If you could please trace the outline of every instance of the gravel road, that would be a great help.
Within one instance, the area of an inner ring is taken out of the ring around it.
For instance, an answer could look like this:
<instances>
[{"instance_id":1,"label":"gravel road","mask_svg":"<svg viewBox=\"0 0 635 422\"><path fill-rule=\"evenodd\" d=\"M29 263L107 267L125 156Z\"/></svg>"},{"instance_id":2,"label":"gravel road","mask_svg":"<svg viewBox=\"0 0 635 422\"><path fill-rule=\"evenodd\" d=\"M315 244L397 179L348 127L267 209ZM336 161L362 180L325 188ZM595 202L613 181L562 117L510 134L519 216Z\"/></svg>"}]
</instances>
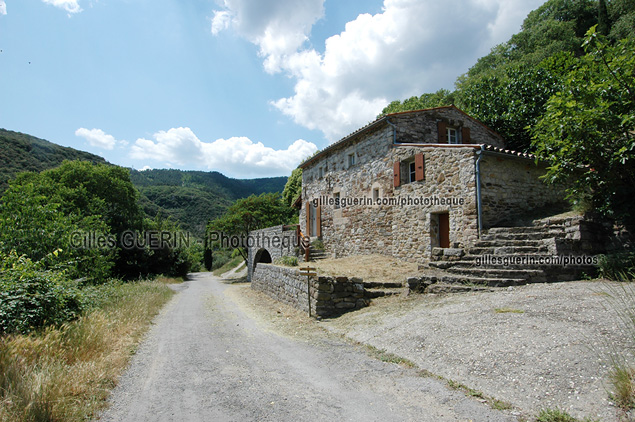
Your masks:
<instances>
[{"instance_id":1,"label":"gravel road","mask_svg":"<svg viewBox=\"0 0 635 422\"><path fill-rule=\"evenodd\" d=\"M247 285L230 285L208 273L195 273L189 281L177 287L179 292L163 310L112 394L109 408L99 416L101 421L335 421L502 421L513 420L509 413L497 411L433 378L418 376L417 371L372 358L361 347L319 330L322 335L308 336L303 332L293 335L279 331L271 321L276 315L271 306L260 309L259 302L243 299L253 294Z\"/></svg>"},{"instance_id":2,"label":"gravel road","mask_svg":"<svg viewBox=\"0 0 635 422\"><path fill-rule=\"evenodd\" d=\"M562 283L529 285L496 291L445 295L414 295L410 297L384 299L365 309L347 314L339 318L322 322L321 326L355 340L381 348L412 361L421 368L481 391L487 395L510 403L529 418L545 408L560 408L579 418L590 417L594 420L616 421L620 412L609 400L610 385L607 381L608 357L613 350L628 350L633 341L622 328L608 295L624 296L624 284L578 281ZM635 304L635 292L626 295L629 306Z\"/></svg>"}]
</instances>

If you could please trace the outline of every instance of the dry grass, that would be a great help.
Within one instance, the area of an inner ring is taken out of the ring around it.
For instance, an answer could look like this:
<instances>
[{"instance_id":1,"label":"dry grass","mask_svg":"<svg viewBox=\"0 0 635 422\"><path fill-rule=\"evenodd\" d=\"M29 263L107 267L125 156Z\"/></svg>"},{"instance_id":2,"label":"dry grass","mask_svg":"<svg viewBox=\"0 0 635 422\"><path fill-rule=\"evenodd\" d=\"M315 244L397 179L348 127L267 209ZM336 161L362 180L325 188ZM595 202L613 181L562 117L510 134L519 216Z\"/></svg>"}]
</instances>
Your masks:
<instances>
[{"instance_id":1,"label":"dry grass","mask_svg":"<svg viewBox=\"0 0 635 422\"><path fill-rule=\"evenodd\" d=\"M165 284L156 282L139 282L113 287L102 307L58 328L49 328L43 332L29 335L12 335L0 339L0 421L85 421L106 404L105 400L154 317L171 296L173 292Z\"/></svg>"},{"instance_id":2,"label":"dry grass","mask_svg":"<svg viewBox=\"0 0 635 422\"><path fill-rule=\"evenodd\" d=\"M343 258L322 260L315 262L311 262L310 265L317 268L320 275L359 277L368 282L405 282L408 277L418 274L418 264L398 260L394 258L381 255L366 255L362 256L355 256Z\"/></svg>"}]
</instances>

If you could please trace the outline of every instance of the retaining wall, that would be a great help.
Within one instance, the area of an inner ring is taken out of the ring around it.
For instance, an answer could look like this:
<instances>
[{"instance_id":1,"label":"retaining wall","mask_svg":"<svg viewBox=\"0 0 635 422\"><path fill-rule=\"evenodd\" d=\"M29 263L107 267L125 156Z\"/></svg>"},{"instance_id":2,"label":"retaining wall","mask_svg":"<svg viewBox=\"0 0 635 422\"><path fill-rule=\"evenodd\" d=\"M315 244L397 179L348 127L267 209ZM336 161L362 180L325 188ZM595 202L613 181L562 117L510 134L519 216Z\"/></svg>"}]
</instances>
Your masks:
<instances>
[{"instance_id":1,"label":"retaining wall","mask_svg":"<svg viewBox=\"0 0 635 422\"><path fill-rule=\"evenodd\" d=\"M333 277L320 276L310 278L310 284L311 312L313 316L326 317L336 316L349 311L363 308L369 304L369 299L365 298L365 289L361 278ZM272 298L306 312L309 310L308 277L299 275L299 268L286 267L263 263L259 263L251 275L251 287L255 290L263 292Z\"/></svg>"}]
</instances>

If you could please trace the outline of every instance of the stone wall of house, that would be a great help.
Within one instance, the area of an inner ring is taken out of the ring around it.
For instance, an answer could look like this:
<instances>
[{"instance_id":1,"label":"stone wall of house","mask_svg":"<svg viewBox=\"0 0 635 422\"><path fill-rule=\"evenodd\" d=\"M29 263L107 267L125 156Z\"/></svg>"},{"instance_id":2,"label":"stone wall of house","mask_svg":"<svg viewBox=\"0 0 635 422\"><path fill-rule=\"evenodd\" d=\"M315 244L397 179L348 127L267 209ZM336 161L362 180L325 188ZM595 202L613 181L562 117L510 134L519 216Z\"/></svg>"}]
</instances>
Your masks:
<instances>
[{"instance_id":1,"label":"stone wall of house","mask_svg":"<svg viewBox=\"0 0 635 422\"><path fill-rule=\"evenodd\" d=\"M280 225L267 228L260 230L251 231L247 240L248 266L248 279L251 280L254 269L262 259L265 250L273 260L283 256L296 256L296 247L299 247L295 230L284 230L284 226Z\"/></svg>"},{"instance_id":2,"label":"stone wall of house","mask_svg":"<svg viewBox=\"0 0 635 422\"><path fill-rule=\"evenodd\" d=\"M322 238L327 254L334 257L375 253L392 255L392 207L377 207L366 204L350 205L345 201L357 199L368 202L372 201L372 190L378 187L380 196L392 196L392 165L390 155L392 144L392 130L386 125L352 142L345 148L333 152L322 159L318 163L303 170L303 205L300 215L300 223L303 233L308 234L306 221L307 201L315 201L320 204ZM337 194L343 201L338 209L334 203L329 203ZM349 154L354 154L356 162L351 166L347 165ZM319 167L323 168L323 177L319 178Z\"/></svg>"},{"instance_id":3,"label":"stone wall of house","mask_svg":"<svg viewBox=\"0 0 635 422\"><path fill-rule=\"evenodd\" d=\"M396 126L396 143L439 143L438 134L438 121L444 121L448 126L457 128L468 127L470 131L471 144L487 144L502 148L504 148L504 142L501 137L491 130L478 123L465 114L455 108L447 107L443 107L429 110L425 113L411 112L407 112L395 115L389 117L390 122Z\"/></svg>"},{"instance_id":4,"label":"stone wall of house","mask_svg":"<svg viewBox=\"0 0 635 422\"><path fill-rule=\"evenodd\" d=\"M476 202L476 190L474 169L475 163L475 147L416 147L400 146L393 149L392 161L409 161L418 153L424 153L425 180L400 185L392 193L398 204L392 209L393 225L393 256L405 260L417 262L429 259L432 248L437 246L438 232L434 219L436 214L448 212L450 228L450 247L464 247L474 242L478 237Z\"/></svg>"},{"instance_id":5,"label":"stone wall of house","mask_svg":"<svg viewBox=\"0 0 635 422\"><path fill-rule=\"evenodd\" d=\"M546 185L540 178L546 171L546 166L542 164L536 164L534 160L485 152L480 164L481 170L481 184L483 227L487 228L498 224L513 222L514 217L525 214L529 211L547 206L563 203L566 195L563 187Z\"/></svg>"},{"instance_id":6,"label":"stone wall of house","mask_svg":"<svg viewBox=\"0 0 635 422\"><path fill-rule=\"evenodd\" d=\"M369 300L365 298L365 291L362 280L358 278L336 277L311 277L309 282L307 276L300 275L298 268L285 267L269 264L259 263L252 275L251 287L255 290L263 292L272 298L287 304L308 313L309 307L309 285L310 287L311 312L313 316L327 317L336 316L351 310L359 309L368 305Z\"/></svg>"}]
</instances>

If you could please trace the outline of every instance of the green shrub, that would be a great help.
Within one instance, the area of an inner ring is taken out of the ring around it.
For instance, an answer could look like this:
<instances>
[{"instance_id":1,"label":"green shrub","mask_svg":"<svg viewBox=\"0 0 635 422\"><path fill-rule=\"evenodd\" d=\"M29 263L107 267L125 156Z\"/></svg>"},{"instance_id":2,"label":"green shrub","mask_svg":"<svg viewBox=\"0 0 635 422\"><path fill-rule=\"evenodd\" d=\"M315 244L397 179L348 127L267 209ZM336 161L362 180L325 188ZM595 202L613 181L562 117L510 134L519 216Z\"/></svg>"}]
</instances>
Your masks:
<instances>
[{"instance_id":1,"label":"green shrub","mask_svg":"<svg viewBox=\"0 0 635 422\"><path fill-rule=\"evenodd\" d=\"M231 260L231 252L224 250L220 250L218 251L214 251L212 257L212 270L215 270L221 267Z\"/></svg>"},{"instance_id":2,"label":"green shrub","mask_svg":"<svg viewBox=\"0 0 635 422\"><path fill-rule=\"evenodd\" d=\"M628 251L598 256L598 275L601 277L617 281L627 281L635 279L635 251Z\"/></svg>"},{"instance_id":3,"label":"green shrub","mask_svg":"<svg viewBox=\"0 0 635 422\"><path fill-rule=\"evenodd\" d=\"M319 239L317 239L311 242L311 249L324 251L323 250L325 249L324 243Z\"/></svg>"},{"instance_id":4,"label":"green shrub","mask_svg":"<svg viewBox=\"0 0 635 422\"><path fill-rule=\"evenodd\" d=\"M0 265L0 334L9 333L25 333L49 325L57 325L75 318L80 314L87 304L87 299L82 292L77 282L69 280L64 273L43 269L41 264L32 262L30 259L13 254L8 256L0 256L3 261Z\"/></svg>"},{"instance_id":5,"label":"green shrub","mask_svg":"<svg viewBox=\"0 0 635 422\"><path fill-rule=\"evenodd\" d=\"M274 259L274 264L278 265L289 266L298 266L298 258L294 256L283 256Z\"/></svg>"}]
</instances>

